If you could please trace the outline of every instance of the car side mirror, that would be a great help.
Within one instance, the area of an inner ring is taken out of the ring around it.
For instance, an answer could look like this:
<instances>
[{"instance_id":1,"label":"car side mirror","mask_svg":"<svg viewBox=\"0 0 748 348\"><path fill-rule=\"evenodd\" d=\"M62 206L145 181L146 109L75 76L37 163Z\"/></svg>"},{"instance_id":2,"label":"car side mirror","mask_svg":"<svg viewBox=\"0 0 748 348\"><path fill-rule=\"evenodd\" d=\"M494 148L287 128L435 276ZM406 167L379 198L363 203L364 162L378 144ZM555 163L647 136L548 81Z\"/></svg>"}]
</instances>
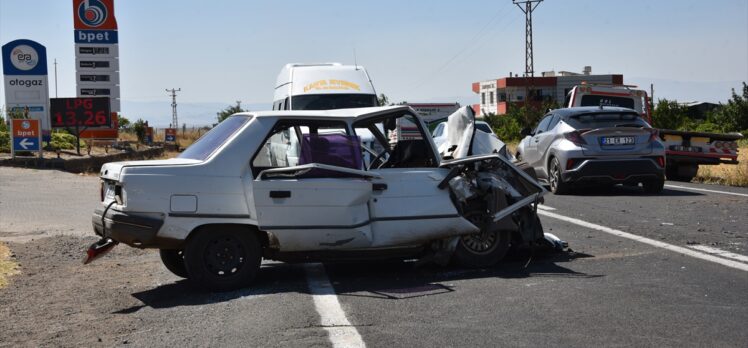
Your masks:
<instances>
[{"instance_id":1,"label":"car side mirror","mask_svg":"<svg viewBox=\"0 0 748 348\"><path fill-rule=\"evenodd\" d=\"M520 131L520 135L523 137L529 136L532 135L532 132L530 128L524 128Z\"/></svg>"}]
</instances>

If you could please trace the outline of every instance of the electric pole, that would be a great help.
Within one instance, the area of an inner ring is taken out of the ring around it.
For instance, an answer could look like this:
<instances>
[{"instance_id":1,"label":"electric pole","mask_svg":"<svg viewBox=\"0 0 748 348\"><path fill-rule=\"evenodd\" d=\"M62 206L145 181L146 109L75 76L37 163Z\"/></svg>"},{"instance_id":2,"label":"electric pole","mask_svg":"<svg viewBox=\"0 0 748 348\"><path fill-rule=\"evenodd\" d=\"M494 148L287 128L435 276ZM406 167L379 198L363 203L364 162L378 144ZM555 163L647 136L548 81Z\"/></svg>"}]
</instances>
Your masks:
<instances>
[{"instance_id":1,"label":"electric pole","mask_svg":"<svg viewBox=\"0 0 748 348\"><path fill-rule=\"evenodd\" d=\"M534 69L533 46L532 39L533 41L532 26L532 13L543 0L512 0L514 4L522 10L525 15L525 29L526 33L525 42L526 50L525 58L526 62L525 75L525 105L530 107L530 93L534 91Z\"/></svg>"},{"instance_id":2,"label":"electric pole","mask_svg":"<svg viewBox=\"0 0 748 348\"><path fill-rule=\"evenodd\" d=\"M176 96L176 92L182 91L180 87L179 89L166 89L167 92L170 92L170 96L172 97L172 127L174 128L178 128L179 123L178 122L177 109Z\"/></svg>"}]
</instances>

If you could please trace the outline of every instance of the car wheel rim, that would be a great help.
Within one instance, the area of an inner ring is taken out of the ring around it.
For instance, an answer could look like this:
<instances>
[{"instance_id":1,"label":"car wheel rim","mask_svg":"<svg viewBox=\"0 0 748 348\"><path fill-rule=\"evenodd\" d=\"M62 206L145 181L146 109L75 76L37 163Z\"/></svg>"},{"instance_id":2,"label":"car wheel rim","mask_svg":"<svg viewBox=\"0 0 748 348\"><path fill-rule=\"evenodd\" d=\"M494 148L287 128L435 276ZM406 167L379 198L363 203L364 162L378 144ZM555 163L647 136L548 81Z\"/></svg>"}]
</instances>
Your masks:
<instances>
[{"instance_id":1,"label":"car wheel rim","mask_svg":"<svg viewBox=\"0 0 748 348\"><path fill-rule=\"evenodd\" d=\"M245 262L244 250L236 239L232 237L224 237L211 240L205 249L204 258L206 268L210 273L221 277L234 275L239 272Z\"/></svg>"},{"instance_id":2,"label":"car wheel rim","mask_svg":"<svg viewBox=\"0 0 748 348\"><path fill-rule=\"evenodd\" d=\"M485 218L483 214L479 213L468 213L465 217L475 225L481 228L481 232L473 234L467 235L461 237L461 242L466 249L475 254L487 254L493 251L497 247L499 239L497 231L487 232L487 227L490 223Z\"/></svg>"},{"instance_id":3,"label":"car wheel rim","mask_svg":"<svg viewBox=\"0 0 748 348\"><path fill-rule=\"evenodd\" d=\"M552 191L556 191L557 185L559 178L559 172L558 167L554 161L551 167L550 184Z\"/></svg>"}]
</instances>

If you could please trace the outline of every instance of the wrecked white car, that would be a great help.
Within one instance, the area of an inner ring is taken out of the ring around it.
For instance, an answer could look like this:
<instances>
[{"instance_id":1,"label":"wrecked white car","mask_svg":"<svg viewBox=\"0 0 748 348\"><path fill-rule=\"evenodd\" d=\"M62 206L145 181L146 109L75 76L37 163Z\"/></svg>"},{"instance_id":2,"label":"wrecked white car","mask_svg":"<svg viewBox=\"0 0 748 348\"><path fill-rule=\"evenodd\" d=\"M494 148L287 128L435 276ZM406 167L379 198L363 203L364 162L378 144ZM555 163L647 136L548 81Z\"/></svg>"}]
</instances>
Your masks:
<instances>
[{"instance_id":1,"label":"wrecked white car","mask_svg":"<svg viewBox=\"0 0 748 348\"><path fill-rule=\"evenodd\" d=\"M103 238L89 248L89 262L118 243L140 248L159 248L164 265L174 273L208 289L225 290L245 286L256 276L262 259L289 261L313 261L394 258L417 258L439 262L455 261L463 265L479 267L494 265L503 258L510 246L543 241L543 231L534 209L545 192L539 184L504 158L505 151L475 141L472 111L458 111L459 125L452 128L462 135L453 137L447 161L441 157L417 112L406 106L315 111L276 111L236 114L225 120L174 159L166 160L107 163L101 168L102 204L93 214L93 230ZM395 130L399 117L417 125L418 132L392 142L389 133ZM375 138L363 145L358 133Z\"/></svg>"}]
</instances>

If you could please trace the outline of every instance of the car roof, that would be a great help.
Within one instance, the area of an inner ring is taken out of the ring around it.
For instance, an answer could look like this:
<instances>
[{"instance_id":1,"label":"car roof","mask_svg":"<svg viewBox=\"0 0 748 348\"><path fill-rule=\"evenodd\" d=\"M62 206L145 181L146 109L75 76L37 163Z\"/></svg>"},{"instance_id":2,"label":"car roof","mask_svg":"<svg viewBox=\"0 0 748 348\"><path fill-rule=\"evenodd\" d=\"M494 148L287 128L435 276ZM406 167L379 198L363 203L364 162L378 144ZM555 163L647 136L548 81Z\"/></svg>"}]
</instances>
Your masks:
<instances>
[{"instance_id":1,"label":"car roof","mask_svg":"<svg viewBox=\"0 0 748 348\"><path fill-rule=\"evenodd\" d=\"M576 107L564 108L552 110L552 114L557 114L560 116L565 118L581 114L598 113L638 113L634 110L629 108L606 106L601 107L597 106L585 106L581 107Z\"/></svg>"},{"instance_id":2,"label":"car roof","mask_svg":"<svg viewBox=\"0 0 748 348\"><path fill-rule=\"evenodd\" d=\"M410 111L411 114L418 115L413 109L406 105L395 105L397 106L374 107L326 110L315 111L303 110L289 110L267 111L254 111L238 113L233 115L239 115L250 116L260 118L307 118L322 119L326 118L337 119L363 119L380 115L386 113L401 111Z\"/></svg>"}]
</instances>

